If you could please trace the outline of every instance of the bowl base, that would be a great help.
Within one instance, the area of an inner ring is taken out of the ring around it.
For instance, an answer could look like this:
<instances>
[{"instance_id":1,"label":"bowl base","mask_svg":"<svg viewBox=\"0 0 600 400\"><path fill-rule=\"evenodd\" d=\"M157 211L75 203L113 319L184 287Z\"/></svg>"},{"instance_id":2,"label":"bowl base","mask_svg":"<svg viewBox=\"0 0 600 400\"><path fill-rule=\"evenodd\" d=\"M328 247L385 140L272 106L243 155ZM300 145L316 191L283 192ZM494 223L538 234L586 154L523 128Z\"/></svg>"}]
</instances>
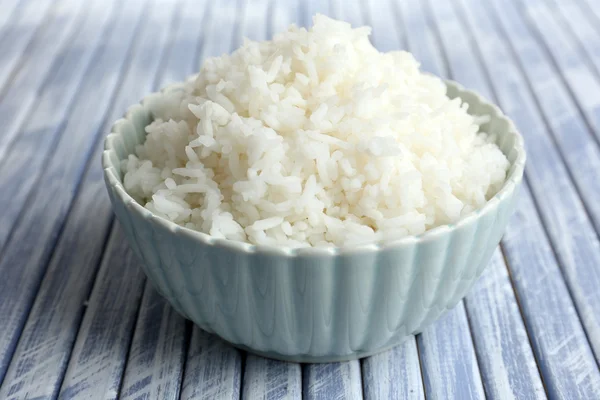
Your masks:
<instances>
[{"instance_id":1,"label":"bowl base","mask_svg":"<svg viewBox=\"0 0 600 400\"><path fill-rule=\"evenodd\" d=\"M303 363L327 363L351 361L371 356L385 352L401 344L414 335L407 335L398 341L379 349L372 351L350 353L346 355L325 355L321 356L301 355L287 355L274 352L264 351L258 351L243 345L226 342L234 347L252 354L267 358L288 362Z\"/></svg>"}]
</instances>

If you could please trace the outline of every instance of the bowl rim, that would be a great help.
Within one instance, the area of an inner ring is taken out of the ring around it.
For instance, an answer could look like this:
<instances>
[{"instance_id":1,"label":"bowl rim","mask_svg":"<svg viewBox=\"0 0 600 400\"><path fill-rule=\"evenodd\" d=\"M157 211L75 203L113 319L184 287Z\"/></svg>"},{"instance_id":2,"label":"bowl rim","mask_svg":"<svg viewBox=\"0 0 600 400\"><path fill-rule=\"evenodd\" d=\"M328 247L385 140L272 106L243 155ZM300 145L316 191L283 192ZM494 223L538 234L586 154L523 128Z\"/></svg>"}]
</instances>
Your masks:
<instances>
[{"instance_id":1,"label":"bowl rim","mask_svg":"<svg viewBox=\"0 0 600 400\"><path fill-rule=\"evenodd\" d=\"M135 200L125 189L121 178L117 177L113 171L117 170L112 160L116 158L120 160L113 145L116 137L122 136L118 126L125 120L131 121L133 114L142 109L151 113L146 103L149 97L182 88L183 82L174 83L144 97L140 102L129 107L124 117L116 121L111 127L111 131L104 140L104 149L102 153L102 167L107 189L117 195L115 201L121 201L127 210L176 235L182 235L203 245L227 249L245 253L256 253L291 257L300 256L332 256L374 252L412 246L421 243L434 241L477 220L482 216L496 210L501 202L511 197L523 179L526 156L523 138L512 121L494 104L488 101L484 97L452 80L443 80L448 89L454 89L459 97L464 101L465 95L473 97L479 103L490 107L491 111L489 115L507 123L507 130L505 134L515 136L514 144L511 150L516 152L517 156L509 168L509 173L502 188L480 208L476 209L452 224L444 224L428 230L418 235L413 235L394 240L384 240L353 246L338 246L295 248L265 244L255 244L214 237L208 234L185 227L152 213ZM195 79L193 76L185 80Z\"/></svg>"}]
</instances>

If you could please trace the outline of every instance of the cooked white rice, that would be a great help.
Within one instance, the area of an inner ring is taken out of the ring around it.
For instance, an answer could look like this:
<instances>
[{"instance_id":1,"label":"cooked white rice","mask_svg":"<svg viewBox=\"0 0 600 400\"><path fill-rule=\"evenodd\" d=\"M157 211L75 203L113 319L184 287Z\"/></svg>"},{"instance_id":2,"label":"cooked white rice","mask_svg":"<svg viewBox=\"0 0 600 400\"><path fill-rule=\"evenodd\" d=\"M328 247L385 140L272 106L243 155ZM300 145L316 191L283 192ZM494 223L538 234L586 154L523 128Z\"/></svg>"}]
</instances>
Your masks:
<instances>
[{"instance_id":1,"label":"cooked white rice","mask_svg":"<svg viewBox=\"0 0 600 400\"><path fill-rule=\"evenodd\" d=\"M259 244L298 247L333 245L346 246L419 234L438 225L454 222L480 206L503 185L509 163L490 135L478 131L485 118L470 116L459 99L449 100L443 80L420 72L419 65L409 52L380 53L368 42L369 28L352 29L349 24L317 15L310 30L293 26L269 42L247 42L232 54L206 60L198 77L186 83L185 90L164 95L153 111L159 118L146 127L147 139L123 164L125 188L149 210L176 223L217 237Z\"/></svg>"}]
</instances>

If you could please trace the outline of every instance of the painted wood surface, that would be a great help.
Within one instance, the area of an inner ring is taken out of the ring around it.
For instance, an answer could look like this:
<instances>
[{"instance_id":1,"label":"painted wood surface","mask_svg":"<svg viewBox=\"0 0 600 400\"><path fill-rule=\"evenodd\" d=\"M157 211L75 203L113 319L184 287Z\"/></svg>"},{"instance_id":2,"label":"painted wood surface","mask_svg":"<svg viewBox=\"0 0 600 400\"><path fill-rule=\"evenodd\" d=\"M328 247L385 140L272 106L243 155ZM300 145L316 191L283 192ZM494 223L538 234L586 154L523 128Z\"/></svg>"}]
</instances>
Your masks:
<instances>
[{"instance_id":1,"label":"painted wood surface","mask_svg":"<svg viewBox=\"0 0 600 400\"><path fill-rule=\"evenodd\" d=\"M510 271L525 322L548 395L552 397L566 396L570 393L591 397L597 396L598 369L585 334L564 281L562 274L528 186L524 187L518 208L508 229L503 242ZM460 10L466 22L465 26L473 35L483 65L495 78L491 83L500 105L514 120L525 136L531 160L527 167L528 181L532 186L542 178L535 175L537 161L555 154L533 98L509 48L489 11L472 1L462 0ZM555 186L560 175L545 173ZM569 357L573 360L571 364L565 362Z\"/></svg>"},{"instance_id":2,"label":"painted wood surface","mask_svg":"<svg viewBox=\"0 0 600 400\"><path fill-rule=\"evenodd\" d=\"M600 85L600 12L592 1L461 0L457 2L418 1L234 0L215 2L189 0L135 0L113 8L111 2L0 0L0 121L0 265L5 278L0 285L0 398L162 398L166 399L259 398L519 398L600 398L600 373L598 369L598 275L599 181L595 172L600 164L597 90ZM424 70L451 77L497 101L524 132L529 152L526 187L503 242L485 273L465 301L420 335L389 351L358 361L320 365L304 365L268 360L234 348L179 317L145 279L112 217L99 166L100 139L126 108L147 93L197 70L202 59L232 51L245 37L263 41L293 22L306 26L317 12L344 19L354 25L371 24L373 43L382 50L409 49L421 61Z\"/></svg>"}]
</instances>

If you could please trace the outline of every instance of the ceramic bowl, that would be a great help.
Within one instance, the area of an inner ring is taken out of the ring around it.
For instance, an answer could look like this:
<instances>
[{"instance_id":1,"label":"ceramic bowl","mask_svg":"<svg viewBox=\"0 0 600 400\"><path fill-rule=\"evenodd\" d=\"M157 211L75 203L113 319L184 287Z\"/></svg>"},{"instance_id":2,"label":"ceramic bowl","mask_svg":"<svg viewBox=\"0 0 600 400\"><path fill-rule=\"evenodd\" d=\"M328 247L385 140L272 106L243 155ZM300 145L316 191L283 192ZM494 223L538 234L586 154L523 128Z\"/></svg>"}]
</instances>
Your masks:
<instances>
[{"instance_id":1,"label":"ceramic bowl","mask_svg":"<svg viewBox=\"0 0 600 400\"><path fill-rule=\"evenodd\" d=\"M327 362L353 359L377 353L400 343L408 337L421 331L460 301L483 271L500 240L513 209L523 174L525 155L523 141L514 126L497 107L453 82L447 82L448 96L461 98L469 104L469 112L478 115L489 115L492 120L481 128L497 135L497 143L510 162L506 183L500 191L481 208L454 224L441 226L414 237L408 237L392 243L366 245L354 248L314 249L284 249L218 239L177 225L153 214L128 195L123 186L119 160L126 158L145 137L144 129L153 119L152 111L160 106L159 96L154 93L129 109L124 118L117 121L106 139L102 160L106 185L116 215L133 249L141 259L146 274L155 287L177 311L206 331L213 333L237 347L272 358L304 362ZM172 85L162 91L182 90L182 85Z\"/></svg>"}]
</instances>

